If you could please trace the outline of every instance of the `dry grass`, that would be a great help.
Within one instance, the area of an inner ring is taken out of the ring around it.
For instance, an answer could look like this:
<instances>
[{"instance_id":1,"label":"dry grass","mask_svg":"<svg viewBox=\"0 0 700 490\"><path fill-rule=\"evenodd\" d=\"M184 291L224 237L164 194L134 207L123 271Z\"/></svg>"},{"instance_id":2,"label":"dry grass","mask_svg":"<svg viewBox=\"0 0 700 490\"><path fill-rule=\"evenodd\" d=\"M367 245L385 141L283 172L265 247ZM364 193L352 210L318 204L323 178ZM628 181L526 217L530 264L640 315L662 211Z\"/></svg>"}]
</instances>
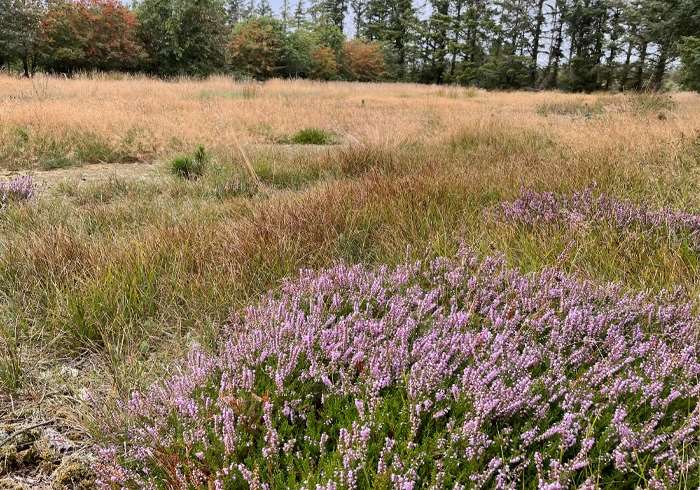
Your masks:
<instances>
[{"instance_id":1,"label":"dry grass","mask_svg":"<svg viewBox=\"0 0 700 490\"><path fill-rule=\"evenodd\" d=\"M242 307L302 267L321 267L339 260L389 265L410 257L452 253L462 240L484 253L500 252L525 271L556 263L599 280L617 280L632 288L682 287L695 296L700 290L697 254L672 242L611 232L572 236L568 230L526 230L484 218L484 211L500 201L515 197L522 187L560 191L577 190L595 183L602 192L658 205L699 212L700 97L685 93L673 95L674 104L634 99L624 95L569 95L557 93L492 93L426 86L272 81L261 85L237 84L223 78L169 83L141 78L26 81L0 77L0 165L8 174L23 168L45 183L36 202L7 208L0 215L0 417L13 421L58 417L62 424L81 428L78 439L88 441L94 410L85 396L86 389L106 404L168 371L171 363L195 340L209 345L232 310ZM175 153L191 151L201 143L214 157L202 179L187 181L169 176L166 160ZM320 128L337 136L338 145L312 147L276 144L303 128ZM581 107L601 107L594 117L581 116ZM60 170L46 170L52 162L62 163Z\"/></svg>"},{"instance_id":2,"label":"dry grass","mask_svg":"<svg viewBox=\"0 0 700 490\"><path fill-rule=\"evenodd\" d=\"M600 130L635 141L657 115L653 112L642 117L629 109L626 96L581 96L553 93L488 93L428 86L306 82L277 80L258 85L234 82L225 78L215 78L205 82L193 81L167 82L143 78L127 78L119 80L87 78L72 80L51 78L41 82L0 77L0 153L2 166L13 168L37 168L103 161L152 161L202 144L222 156L237 154L236 141L244 145L271 144L304 128L319 128L338 135L342 141L389 145L412 143L433 143L447 133L474 124L504 123L521 128L536 129L587 147L591 133L600 136ZM696 97L681 93L670 122L653 128L651 136L667 137L667 131L688 134L695 130ZM587 123L575 117L559 117L558 112L575 110L579 107L602 107L608 118ZM554 111L554 117L542 117L542 107Z\"/></svg>"}]
</instances>

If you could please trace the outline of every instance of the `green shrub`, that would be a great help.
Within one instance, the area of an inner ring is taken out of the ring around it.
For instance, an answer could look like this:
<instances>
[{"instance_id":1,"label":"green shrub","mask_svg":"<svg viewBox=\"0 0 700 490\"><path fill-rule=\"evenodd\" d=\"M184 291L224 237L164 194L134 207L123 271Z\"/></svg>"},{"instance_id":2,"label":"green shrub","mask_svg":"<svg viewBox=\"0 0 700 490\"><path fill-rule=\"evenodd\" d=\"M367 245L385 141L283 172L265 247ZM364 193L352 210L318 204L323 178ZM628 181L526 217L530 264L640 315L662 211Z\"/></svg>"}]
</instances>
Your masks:
<instances>
[{"instance_id":1,"label":"green shrub","mask_svg":"<svg viewBox=\"0 0 700 490\"><path fill-rule=\"evenodd\" d=\"M316 128L306 128L299 131L287 139L287 142L294 144L307 145L326 145L334 143L335 139L333 134L324 130Z\"/></svg>"},{"instance_id":2,"label":"green shrub","mask_svg":"<svg viewBox=\"0 0 700 490\"><path fill-rule=\"evenodd\" d=\"M192 155L181 155L176 157L171 161L170 166L171 172L176 176L190 180L195 180L203 175L210 158L202 145L199 145Z\"/></svg>"}]
</instances>

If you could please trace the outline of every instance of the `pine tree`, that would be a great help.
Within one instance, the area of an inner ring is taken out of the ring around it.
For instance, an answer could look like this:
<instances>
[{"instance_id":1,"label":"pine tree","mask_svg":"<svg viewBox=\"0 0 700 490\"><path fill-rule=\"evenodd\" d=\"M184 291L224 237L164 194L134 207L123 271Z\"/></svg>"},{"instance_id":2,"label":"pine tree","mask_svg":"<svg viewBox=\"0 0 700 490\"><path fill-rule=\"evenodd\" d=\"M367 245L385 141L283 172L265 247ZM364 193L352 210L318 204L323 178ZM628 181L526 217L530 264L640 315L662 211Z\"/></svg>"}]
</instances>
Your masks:
<instances>
[{"instance_id":1,"label":"pine tree","mask_svg":"<svg viewBox=\"0 0 700 490\"><path fill-rule=\"evenodd\" d=\"M260 0L255 11L256 15L260 17L273 17L273 11L271 6L268 0Z\"/></svg>"},{"instance_id":2,"label":"pine tree","mask_svg":"<svg viewBox=\"0 0 700 490\"><path fill-rule=\"evenodd\" d=\"M298 0L294 15L294 25L296 30L301 30L306 23L306 14L304 8L304 4L303 0Z\"/></svg>"},{"instance_id":3,"label":"pine tree","mask_svg":"<svg viewBox=\"0 0 700 490\"><path fill-rule=\"evenodd\" d=\"M315 22L329 22L338 28L343 32L345 19L348 8L347 0L316 0L312 5L310 11L312 18Z\"/></svg>"},{"instance_id":4,"label":"pine tree","mask_svg":"<svg viewBox=\"0 0 700 490\"><path fill-rule=\"evenodd\" d=\"M356 36L363 32L365 28L366 22L367 0L350 0L349 5L351 10L353 14L354 24L354 29Z\"/></svg>"}]
</instances>

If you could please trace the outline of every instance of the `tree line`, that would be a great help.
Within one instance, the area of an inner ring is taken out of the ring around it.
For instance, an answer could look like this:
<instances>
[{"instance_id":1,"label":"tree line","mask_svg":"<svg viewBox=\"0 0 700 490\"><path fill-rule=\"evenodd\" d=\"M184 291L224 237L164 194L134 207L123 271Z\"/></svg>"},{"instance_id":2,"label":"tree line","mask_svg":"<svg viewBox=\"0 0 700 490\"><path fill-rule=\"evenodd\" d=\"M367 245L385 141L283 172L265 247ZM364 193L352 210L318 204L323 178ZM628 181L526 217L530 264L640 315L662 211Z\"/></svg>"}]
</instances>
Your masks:
<instances>
[{"instance_id":1,"label":"tree line","mask_svg":"<svg viewBox=\"0 0 700 490\"><path fill-rule=\"evenodd\" d=\"M274 12L268 0L139 0L130 8L115 0L0 0L0 67L31 76L38 70L69 75L85 71L143 72L163 77L202 76L225 72L258 79L273 77L296 77L329 80L396 81L474 85L490 89L558 89L576 91L611 90L660 90L680 59L680 81L693 90L700 87L700 5L697 0L430 0L420 8L411 0L295 0L282 0L281 12Z\"/></svg>"}]
</instances>

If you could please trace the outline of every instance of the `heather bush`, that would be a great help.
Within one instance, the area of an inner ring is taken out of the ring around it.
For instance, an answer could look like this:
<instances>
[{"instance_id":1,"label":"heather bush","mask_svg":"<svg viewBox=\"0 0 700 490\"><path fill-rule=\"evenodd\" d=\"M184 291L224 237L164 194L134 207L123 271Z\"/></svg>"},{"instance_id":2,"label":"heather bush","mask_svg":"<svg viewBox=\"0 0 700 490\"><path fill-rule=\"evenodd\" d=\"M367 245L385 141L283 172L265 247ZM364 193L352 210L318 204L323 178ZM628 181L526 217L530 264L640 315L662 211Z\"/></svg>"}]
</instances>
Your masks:
<instances>
[{"instance_id":1,"label":"heather bush","mask_svg":"<svg viewBox=\"0 0 700 490\"><path fill-rule=\"evenodd\" d=\"M32 177L27 175L23 175L4 182L0 182L0 208L4 207L8 202L27 201L34 197L36 189L36 185Z\"/></svg>"},{"instance_id":2,"label":"heather bush","mask_svg":"<svg viewBox=\"0 0 700 490\"><path fill-rule=\"evenodd\" d=\"M132 397L123 407L127 417L108 428L114 440L102 449L97 469L102 486L145 488L516 488L697 487L697 457L700 422L700 361L697 348L698 320L678 295L663 293L657 296L627 293L615 285L596 285L552 268L528 275L509 269L499 257L480 260L464 249L457 256L376 269L341 265L316 273L308 270L229 321L215 354L196 346L170 379Z\"/></svg>"},{"instance_id":3,"label":"heather bush","mask_svg":"<svg viewBox=\"0 0 700 490\"><path fill-rule=\"evenodd\" d=\"M694 248L700 250L700 215L666 208L654 209L642 204L637 204L602 194L596 195L591 187L569 195L550 192L535 192L526 190L514 201L501 204L499 211L502 217L509 221L530 226L541 224L561 224L575 229L600 224L606 224L620 230L629 232L644 231L660 232L666 237L674 236L680 239L687 239Z\"/></svg>"}]
</instances>

